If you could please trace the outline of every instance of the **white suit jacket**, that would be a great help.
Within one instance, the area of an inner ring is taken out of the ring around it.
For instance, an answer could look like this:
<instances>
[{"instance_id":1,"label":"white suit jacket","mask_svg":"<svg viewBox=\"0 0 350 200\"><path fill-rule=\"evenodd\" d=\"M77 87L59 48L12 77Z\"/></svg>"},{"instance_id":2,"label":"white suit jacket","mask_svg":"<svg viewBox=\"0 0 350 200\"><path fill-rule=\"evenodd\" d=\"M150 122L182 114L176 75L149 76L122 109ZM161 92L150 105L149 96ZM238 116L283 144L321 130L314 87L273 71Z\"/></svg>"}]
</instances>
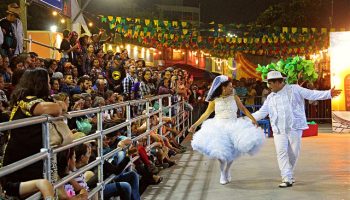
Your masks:
<instances>
[{"instance_id":1,"label":"white suit jacket","mask_svg":"<svg viewBox=\"0 0 350 200\"><path fill-rule=\"evenodd\" d=\"M303 88L298 85L294 84L292 85L285 85L288 95L289 100L291 104L292 112L291 114L292 124L291 128L297 130L303 130L308 129L305 112L305 99L310 100L321 100L332 99L330 90L326 91L308 90L310 89ZM264 118L268 115L270 119L271 125L273 132L278 133L281 127L277 127L277 110L276 106L278 106L274 101L274 96L277 93L270 93L267 97L262 106L258 111L252 114L256 120L260 120Z\"/></svg>"}]
</instances>

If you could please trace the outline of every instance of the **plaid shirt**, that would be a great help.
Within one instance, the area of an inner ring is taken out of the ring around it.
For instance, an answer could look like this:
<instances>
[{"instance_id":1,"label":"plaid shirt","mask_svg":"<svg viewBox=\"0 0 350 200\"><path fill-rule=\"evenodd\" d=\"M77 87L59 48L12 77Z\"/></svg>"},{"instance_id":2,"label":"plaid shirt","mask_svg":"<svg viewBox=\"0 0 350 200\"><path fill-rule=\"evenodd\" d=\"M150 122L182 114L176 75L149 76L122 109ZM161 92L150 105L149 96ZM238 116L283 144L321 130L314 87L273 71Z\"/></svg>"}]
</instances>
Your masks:
<instances>
[{"instance_id":1,"label":"plaid shirt","mask_svg":"<svg viewBox=\"0 0 350 200\"><path fill-rule=\"evenodd\" d=\"M135 82L133 77L128 73L127 74L125 78L124 78L122 82L123 86L123 93L124 95L128 95L128 96L130 95L132 91L132 87L134 83Z\"/></svg>"},{"instance_id":2,"label":"plaid shirt","mask_svg":"<svg viewBox=\"0 0 350 200\"><path fill-rule=\"evenodd\" d=\"M155 90L155 87L153 83L145 83L143 80L140 84L139 93L141 98L144 98L144 96L151 95L153 95Z\"/></svg>"}]
</instances>

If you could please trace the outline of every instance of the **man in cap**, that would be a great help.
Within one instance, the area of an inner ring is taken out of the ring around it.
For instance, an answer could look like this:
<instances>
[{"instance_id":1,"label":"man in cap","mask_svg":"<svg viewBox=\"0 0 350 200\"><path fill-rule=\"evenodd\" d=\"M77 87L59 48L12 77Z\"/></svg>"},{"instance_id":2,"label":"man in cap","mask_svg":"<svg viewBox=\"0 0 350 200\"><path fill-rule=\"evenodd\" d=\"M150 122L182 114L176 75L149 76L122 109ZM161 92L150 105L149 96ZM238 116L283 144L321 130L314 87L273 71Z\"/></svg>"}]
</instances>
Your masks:
<instances>
[{"instance_id":1,"label":"man in cap","mask_svg":"<svg viewBox=\"0 0 350 200\"><path fill-rule=\"evenodd\" d=\"M323 100L330 99L337 96L341 93L341 90L336 90L333 88L327 91L320 91L303 88L296 84L291 85L285 84L284 79L285 79L279 71L270 71L267 76L267 83L272 92L267 97L259 111L252 114L256 120L260 120L269 115L271 125L274 135L274 140L278 163L282 178L282 183L278 185L280 188L291 187L295 181L294 176L294 171L299 154L301 145L301 139L303 130L308 129L305 112L305 108L304 103L305 99L312 100Z\"/></svg>"},{"instance_id":2,"label":"man in cap","mask_svg":"<svg viewBox=\"0 0 350 200\"><path fill-rule=\"evenodd\" d=\"M6 12L7 13L6 17L0 20L0 26L2 31L3 37L3 43L1 46L1 54L9 56L9 58L13 57L14 55L18 55L23 52L23 28L22 23L19 18L20 14L20 8L16 3L12 3L8 5L8 8Z\"/></svg>"}]
</instances>

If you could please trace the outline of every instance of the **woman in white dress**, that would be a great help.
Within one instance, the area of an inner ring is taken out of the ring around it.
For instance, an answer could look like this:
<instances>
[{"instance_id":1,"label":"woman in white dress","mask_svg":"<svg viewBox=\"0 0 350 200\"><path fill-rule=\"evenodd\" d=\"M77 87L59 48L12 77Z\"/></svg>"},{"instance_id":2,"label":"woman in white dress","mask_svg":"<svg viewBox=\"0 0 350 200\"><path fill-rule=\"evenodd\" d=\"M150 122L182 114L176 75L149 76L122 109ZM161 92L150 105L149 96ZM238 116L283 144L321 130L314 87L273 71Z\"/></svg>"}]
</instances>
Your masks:
<instances>
[{"instance_id":1,"label":"woman in white dress","mask_svg":"<svg viewBox=\"0 0 350 200\"><path fill-rule=\"evenodd\" d=\"M264 142L265 136L263 130L259 128L257 122L241 102L238 96L234 94L234 90L231 82L227 76L222 75L215 78L207 96L206 101L210 101L207 109L197 122L190 127L189 132L195 132L196 128L203 122L201 129L194 134L192 142L193 149L213 159L218 159L220 163L220 168L221 172L220 183L224 185L231 181L230 167L235 159L244 154L252 155L257 152ZM242 118L237 118L238 107L250 120ZM206 120L214 110L215 112L215 117L211 119Z\"/></svg>"}]
</instances>

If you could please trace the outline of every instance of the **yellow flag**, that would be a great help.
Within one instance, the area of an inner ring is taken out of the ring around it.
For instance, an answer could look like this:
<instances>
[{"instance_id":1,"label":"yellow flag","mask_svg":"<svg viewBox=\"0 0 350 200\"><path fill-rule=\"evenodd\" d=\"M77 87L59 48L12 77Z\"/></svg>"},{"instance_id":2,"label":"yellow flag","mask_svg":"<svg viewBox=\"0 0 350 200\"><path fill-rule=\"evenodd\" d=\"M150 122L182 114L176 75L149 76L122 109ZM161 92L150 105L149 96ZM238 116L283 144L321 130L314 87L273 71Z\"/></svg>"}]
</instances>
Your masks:
<instances>
[{"instance_id":1,"label":"yellow flag","mask_svg":"<svg viewBox=\"0 0 350 200\"><path fill-rule=\"evenodd\" d=\"M140 23L140 18L135 18L135 23Z\"/></svg>"},{"instance_id":2,"label":"yellow flag","mask_svg":"<svg viewBox=\"0 0 350 200\"><path fill-rule=\"evenodd\" d=\"M216 23L213 21L212 22L208 23L212 25Z\"/></svg>"},{"instance_id":3,"label":"yellow flag","mask_svg":"<svg viewBox=\"0 0 350 200\"><path fill-rule=\"evenodd\" d=\"M146 36L149 37L151 36L151 32L147 32Z\"/></svg>"},{"instance_id":4,"label":"yellow flag","mask_svg":"<svg viewBox=\"0 0 350 200\"><path fill-rule=\"evenodd\" d=\"M144 32L142 30L140 33L140 37L144 37Z\"/></svg>"},{"instance_id":5,"label":"yellow flag","mask_svg":"<svg viewBox=\"0 0 350 200\"><path fill-rule=\"evenodd\" d=\"M147 27L150 23L150 19L145 19L145 24Z\"/></svg>"},{"instance_id":6,"label":"yellow flag","mask_svg":"<svg viewBox=\"0 0 350 200\"><path fill-rule=\"evenodd\" d=\"M154 24L157 28L159 25L159 20L154 20Z\"/></svg>"},{"instance_id":7,"label":"yellow flag","mask_svg":"<svg viewBox=\"0 0 350 200\"><path fill-rule=\"evenodd\" d=\"M331 28L330 31L331 32L335 32L335 28Z\"/></svg>"},{"instance_id":8,"label":"yellow flag","mask_svg":"<svg viewBox=\"0 0 350 200\"><path fill-rule=\"evenodd\" d=\"M108 16L108 20L111 21L115 18L112 16Z\"/></svg>"},{"instance_id":9,"label":"yellow flag","mask_svg":"<svg viewBox=\"0 0 350 200\"><path fill-rule=\"evenodd\" d=\"M170 34L170 38L173 39L174 39L174 34Z\"/></svg>"},{"instance_id":10,"label":"yellow flag","mask_svg":"<svg viewBox=\"0 0 350 200\"><path fill-rule=\"evenodd\" d=\"M307 33L308 32L308 28L302 28L302 33Z\"/></svg>"},{"instance_id":11,"label":"yellow flag","mask_svg":"<svg viewBox=\"0 0 350 200\"><path fill-rule=\"evenodd\" d=\"M311 28L312 33L313 32L316 32L318 30L315 28Z\"/></svg>"},{"instance_id":12,"label":"yellow flag","mask_svg":"<svg viewBox=\"0 0 350 200\"><path fill-rule=\"evenodd\" d=\"M282 30L283 33L288 33L288 27L283 27Z\"/></svg>"},{"instance_id":13,"label":"yellow flag","mask_svg":"<svg viewBox=\"0 0 350 200\"><path fill-rule=\"evenodd\" d=\"M133 19L131 18L126 18L127 21L131 21Z\"/></svg>"},{"instance_id":14,"label":"yellow flag","mask_svg":"<svg viewBox=\"0 0 350 200\"><path fill-rule=\"evenodd\" d=\"M178 26L178 22L176 21L172 21L172 25L173 27L177 27Z\"/></svg>"},{"instance_id":15,"label":"yellow flag","mask_svg":"<svg viewBox=\"0 0 350 200\"><path fill-rule=\"evenodd\" d=\"M119 23L121 23L121 17L116 17L116 21Z\"/></svg>"},{"instance_id":16,"label":"yellow flag","mask_svg":"<svg viewBox=\"0 0 350 200\"><path fill-rule=\"evenodd\" d=\"M242 38L238 38L238 43L241 44L242 42Z\"/></svg>"},{"instance_id":17,"label":"yellow flag","mask_svg":"<svg viewBox=\"0 0 350 200\"><path fill-rule=\"evenodd\" d=\"M247 43L248 41L248 39L247 38L243 38L243 43Z\"/></svg>"},{"instance_id":18,"label":"yellow flag","mask_svg":"<svg viewBox=\"0 0 350 200\"><path fill-rule=\"evenodd\" d=\"M188 29L182 29L183 35L186 35L188 33Z\"/></svg>"},{"instance_id":19,"label":"yellow flag","mask_svg":"<svg viewBox=\"0 0 350 200\"><path fill-rule=\"evenodd\" d=\"M292 27L291 31L293 32L291 33L296 33L297 32L297 28L296 27Z\"/></svg>"},{"instance_id":20,"label":"yellow flag","mask_svg":"<svg viewBox=\"0 0 350 200\"><path fill-rule=\"evenodd\" d=\"M166 26L167 27L169 23L169 21L163 21L165 27Z\"/></svg>"},{"instance_id":21,"label":"yellow flag","mask_svg":"<svg viewBox=\"0 0 350 200\"><path fill-rule=\"evenodd\" d=\"M186 27L187 26L187 22L183 22L185 21L181 22L182 27Z\"/></svg>"},{"instance_id":22,"label":"yellow flag","mask_svg":"<svg viewBox=\"0 0 350 200\"><path fill-rule=\"evenodd\" d=\"M321 33L327 33L327 28L321 28Z\"/></svg>"}]
</instances>

